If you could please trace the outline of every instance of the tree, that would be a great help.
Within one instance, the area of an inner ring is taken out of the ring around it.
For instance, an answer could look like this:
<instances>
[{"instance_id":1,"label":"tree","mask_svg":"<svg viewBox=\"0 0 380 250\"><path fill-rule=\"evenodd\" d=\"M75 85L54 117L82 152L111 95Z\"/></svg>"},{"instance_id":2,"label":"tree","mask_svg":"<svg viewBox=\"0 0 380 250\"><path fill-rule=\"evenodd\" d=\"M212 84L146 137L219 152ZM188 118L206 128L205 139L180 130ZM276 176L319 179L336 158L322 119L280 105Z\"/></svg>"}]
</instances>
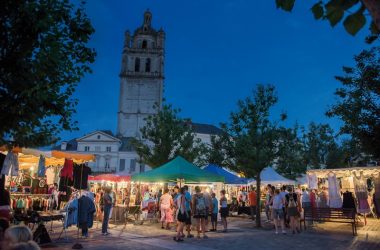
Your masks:
<instances>
[{"instance_id":1,"label":"tree","mask_svg":"<svg viewBox=\"0 0 380 250\"><path fill-rule=\"evenodd\" d=\"M380 68L380 47L375 47L371 49L362 51L359 55L354 57L356 63L356 67L343 67L344 76L338 76L334 77L344 85L336 90L335 95L339 98L337 103L331 107L327 113L328 117L339 117L344 123L340 130L340 134L349 134L359 145L364 152L378 158L380 157Z\"/></svg>"},{"instance_id":2,"label":"tree","mask_svg":"<svg viewBox=\"0 0 380 250\"><path fill-rule=\"evenodd\" d=\"M368 43L372 42L378 38L380 33L380 5L378 1L379 0L316 0L311 9L315 19L320 20L328 20L331 26L333 27L343 20L343 24L345 29L349 34L354 35L366 25L368 12L372 18L370 26L370 36L366 38ZM295 0L276 0L276 7L289 12L293 10L295 4Z\"/></svg>"},{"instance_id":3,"label":"tree","mask_svg":"<svg viewBox=\"0 0 380 250\"><path fill-rule=\"evenodd\" d=\"M77 122L73 121L72 117L78 100L72 96L78 83L85 73L90 72L89 64L94 62L95 51L86 45L94 31L89 18L85 14L83 2L77 7L66 0L33 0L25 1L3 0L0 5L0 116L1 123L0 130L0 145L33 147L48 145L58 141L57 134L63 130L71 130L76 129Z\"/></svg>"},{"instance_id":4,"label":"tree","mask_svg":"<svg viewBox=\"0 0 380 250\"><path fill-rule=\"evenodd\" d=\"M304 155L306 164L309 168L318 169L326 166L327 160L328 155L330 150L336 142L335 141L334 132L331 127L327 124L317 124L313 122L308 125L308 131L304 132L303 138L303 142L305 146L305 153Z\"/></svg>"},{"instance_id":5,"label":"tree","mask_svg":"<svg viewBox=\"0 0 380 250\"><path fill-rule=\"evenodd\" d=\"M299 138L299 127L297 124L292 128L280 127L278 135L279 140L278 147L276 163L276 170L288 178L293 179L300 176L301 174L306 172L307 163L306 163L304 155L304 145L301 138Z\"/></svg>"},{"instance_id":6,"label":"tree","mask_svg":"<svg viewBox=\"0 0 380 250\"><path fill-rule=\"evenodd\" d=\"M230 116L230 123L227 125L228 131L232 138L232 147L229 151L234 160L235 164L231 168L238 172L242 172L247 178L256 178L257 192L257 204L260 204L260 187L261 183L260 174L263 169L271 165L276 157L277 145L277 122L270 121L270 110L273 105L277 103L278 99L275 93L275 87L271 85L258 85L252 96L238 102L238 108L237 112L232 112ZM257 205L256 214L256 226L261 227L260 207ZM285 120L285 115L281 117Z\"/></svg>"},{"instance_id":7,"label":"tree","mask_svg":"<svg viewBox=\"0 0 380 250\"><path fill-rule=\"evenodd\" d=\"M166 104L160 109L156 104L155 109L158 110L157 114L149 116L146 120L146 125L141 130L142 140L132 139L132 144L135 148L139 156L141 161L153 168L159 167L161 165L180 155L181 156L192 162L199 160L203 154L205 147L199 138L196 138L194 133L191 128L191 121L180 118L178 115L180 111L179 109L173 109L171 105Z\"/></svg>"},{"instance_id":8,"label":"tree","mask_svg":"<svg viewBox=\"0 0 380 250\"><path fill-rule=\"evenodd\" d=\"M228 133L224 128L223 131L218 135L212 135L211 138L211 143L207 148L206 153L205 151L206 161L205 163L208 164L208 163L218 165L218 166L229 167L233 164L230 159L228 149L231 148L230 146L232 142L231 136ZM222 124L222 128L226 125Z\"/></svg>"}]
</instances>

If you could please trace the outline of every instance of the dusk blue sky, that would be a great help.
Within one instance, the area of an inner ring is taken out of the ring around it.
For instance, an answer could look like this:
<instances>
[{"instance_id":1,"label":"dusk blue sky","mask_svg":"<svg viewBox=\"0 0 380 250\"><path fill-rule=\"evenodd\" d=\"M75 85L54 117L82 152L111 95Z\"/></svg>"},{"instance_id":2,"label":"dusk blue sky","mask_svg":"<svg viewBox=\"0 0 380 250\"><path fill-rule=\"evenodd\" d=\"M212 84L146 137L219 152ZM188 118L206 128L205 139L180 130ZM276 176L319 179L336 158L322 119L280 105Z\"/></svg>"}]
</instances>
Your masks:
<instances>
[{"instance_id":1,"label":"dusk blue sky","mask_svg":"<svg viewBox=\"0 0 380 250\"><path fill-rule=\"evenodd\" d=\"M227 121L231 111L236 110L237 100L249 96L257 83L274 84L278 90L279 102L274 109L274 115L284 111L288 113L287 125L291 126L297 121L302 125L306 125L310 122L329 123L337 130L340 125L339 120L325 117L326 109L335 102L334 91L340 86L333 76L342 74L342 65L353 66L353 56L369 46L364 43L364 37L369 33L366 27L355 37L350 36L340 23L336 28L331 28L328 21L315 21L309 9L315 1L297 1L293 12L289 13L276 9L274 0L212 0L171 1L163 0L137 1L115 0L92 0L87 2L87 12L96 31L90 43L97 50L96 62L92 65L93 73L83 78L78 87L75 96L80 99L75 117L79 122L80 130L72 133L66 132L60 134L63 140L75 138L98 129L116 131L119 91L119 76L124 33L128 28L132 32L142 24L144 10L149 8L153 15L153 26L158 29L162 26L166 34L165 87L164 96L168 102L181 109L181 117L191 118L194 122L214 124Z\"/></svg>"}]
</instances>

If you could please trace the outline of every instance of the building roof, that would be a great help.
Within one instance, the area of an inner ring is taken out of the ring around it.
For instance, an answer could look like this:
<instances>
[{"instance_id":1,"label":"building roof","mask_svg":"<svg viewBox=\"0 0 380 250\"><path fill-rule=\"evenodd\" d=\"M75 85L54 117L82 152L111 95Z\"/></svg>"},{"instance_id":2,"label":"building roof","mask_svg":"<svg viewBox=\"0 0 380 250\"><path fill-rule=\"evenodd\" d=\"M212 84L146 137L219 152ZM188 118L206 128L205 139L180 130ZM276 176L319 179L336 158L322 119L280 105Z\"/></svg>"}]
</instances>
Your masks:
<instances>
[{"instance_id":1,"label":"building roof","mask_svg":"<svg viewBox=\"0 0 380 250\"><path fill-rule=\"evenodd\" d=\"M209 124L195 123L191 122L190 125L194 132L196 133L203 134L218 135L222 133L222 130L214 125Z\"/></svg>"},{"instance_id":2,"label":"building roof","mask_svg":"<svg viewBox=\"0 0 380 250\"><path fill-rule=\"evenodd\" d=\"M78 144L76 140L78 138L73 138L75 139L72 139L66 142L67 143L66 148L65 152L66 151L77 151L77 148ZM56 150L60 151L61 149L61 145L57 145L52 147L52 150Z\"/></svg>"}]
</instances>

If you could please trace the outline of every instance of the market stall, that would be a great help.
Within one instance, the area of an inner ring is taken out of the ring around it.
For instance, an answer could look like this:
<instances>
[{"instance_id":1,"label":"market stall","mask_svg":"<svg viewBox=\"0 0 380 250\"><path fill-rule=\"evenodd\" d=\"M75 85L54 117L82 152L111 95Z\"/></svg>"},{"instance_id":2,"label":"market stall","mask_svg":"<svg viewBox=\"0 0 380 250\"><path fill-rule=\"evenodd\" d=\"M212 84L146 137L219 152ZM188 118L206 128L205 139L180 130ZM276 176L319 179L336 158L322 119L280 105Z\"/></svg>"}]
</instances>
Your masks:
<instances>
[{"instance_id":1,"label":"market stall","mask_svg":"<svg viewBox=\"0 0 380 250\"><path fill-rule=\"evenodd\" d=\"M66 202L72 199L80 199L82 191L87 189L88 176L91 172L90 168L87 166L87 162L95 159L94 155L84 154L73 154L65 152L49 151L43 151L35 149L17 148L17 150L4 151L0 153L1 185L2 192L8 192L5 187L10 191L9 199L3 201L4 195L0 197L2 206L4 202L9 203L5 207L12 211L14 220L19 221L25 221L29 223L39 223L39 229L44 222L55 220L62 220L68 217L69 210L61 214L52 211L62 209ZM70 194L74 191L74 195ZM81 209L76 209L77 212Z\"/></svg>"},{"instance_id":2,"label":"market stall","mask_svg":"<svg viewBox=\"0 0 380 250\"><path fill-rule=\"evenodd\" d=\"M102 220L101 202L103 190L104 186L111 187L111 193L114 199L114 205L110 212L110 216L111 222L125 222L124 212L128 208L130 199L130 190L132 189L131 182L131 175L107 174L99 174L101 175L89 176L89 180L91 187L92 192L95 193L96 217L97 220Z\"/></svg>"},{"instance_id":3,"label":"market stall","mask_svg":"<svg viewBox=\"0 0 380 250\"><path fill-rule=\"evenodd\" d=\"M201 169L195 165L187 161L180 156L179 156L171 161L157 168L144 173L137 174L132 176L132 181L139 182L179 182L182 186L183 182L192 183L201 183L224 182L225 178L222 176L217 175Z\"/></svg>"},{"instance_id":4,"label":"market stall","mask_svg":"<svg viewBox=\"0 0 380 250\"><path fill-rule=\"evenodd\" d=\"M356 209L358 213L363 215L365 220L367 214L371 214L375 217L380 217L380 167L376 166L374 167L359 167L335 169L325 169L307 170L307 176L309 189L313 190L318 196L319 193L319 204L323 206L327 206L331 208L352 208Z\"/></svg>"},{"instance_id":5,"label":"market stall","mask_svg":"<svg viewBox=\"0 0 380 250\"><path fill-rule=\"evenodd\" d=\"M278 173L271 167L267 167L261 171L260 177L262 186L263 185L266 185L270 184L275 186L286 185L294 185L295 183L295 181L290 179L288 179ZM253 181L249 184L255 185L255 183L257 182Z\"/></svg>"},{"instance_id":6,"label":"market stall","mask_svg":"<svg viewBox=\"0 0 380 250\"><path fill-rule=\"evenodd\" d=\"M144 173L138 174L132 176L132 181L134 182L141 183L141 190L143 198L142 205L142 209L144 209L144 205L149 205L149 202L153 202L153 200L147 200L149 189L144 188L145 183L159 183L162 185L165 183L177 184L181 187L185 184L189 186L191 193L191 188L195 185L201 186L205 190L208 188L213 189L215 183L224 182L225 178L223 176L217 175L201 169L195 165L187 161L179 156L167 163L157 168L150 171ZM157 203L157 199L155 202Z\"/></svg>"}]
</instances>

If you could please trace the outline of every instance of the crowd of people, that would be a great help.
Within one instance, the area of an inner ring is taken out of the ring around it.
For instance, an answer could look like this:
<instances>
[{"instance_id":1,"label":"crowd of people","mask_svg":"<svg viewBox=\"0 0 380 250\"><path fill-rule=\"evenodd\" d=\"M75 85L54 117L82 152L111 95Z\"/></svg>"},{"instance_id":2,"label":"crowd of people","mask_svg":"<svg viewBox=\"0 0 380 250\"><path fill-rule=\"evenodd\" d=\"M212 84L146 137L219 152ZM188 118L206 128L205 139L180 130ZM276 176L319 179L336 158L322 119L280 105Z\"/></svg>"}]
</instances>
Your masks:
<instances>
[{"instance_id":1,"label":"crowd of people","mask_svg":"<svg viewBox=\"0 0 380 250\"><path fill-rule=\"evenodd\" d=\"M175 186L171 192L166 188L164 189L163 194L159 197L159 201L161 228L170 230L173 223L176 223L176 234L173 238L176 242L183 242L185 237L192 238L195 236L191 234L192 221L194 221L197 234L196 237L199 238L207 239L208 237L206 233L210 231L217 231L217 223L218 213L220 213L223 227L223 232L227 232L227 219L229 211L227 205L226 193L223 189L220 193L220 197L219 202L214 192L210 194L207 190L203 190L198 186L194 187L195 192L190 194L188 185L181 188ZM209 222L211 222L211 229L209 229Z\"/></svg>"},{"instance_id":2,"label":"crowd of people","mask_svg":"<svg viewBox=\"0 0 380 250\"><path fill-rule=\"evenodd\" d=\"M320 192L313 190L310 191L306 188L302 188L299 186L295 188L291 186L278 188L269 184L266 188L266 194L264 206L267 219L266 223L273 221L275 228L275 233L278 234L280 229L283 234L286 234L286 228L289 228L293 234L300 233L299 222L303 208L312 207L327 207L328 195L326 188L322 188Z\"/></svg>"}]
</instances>

